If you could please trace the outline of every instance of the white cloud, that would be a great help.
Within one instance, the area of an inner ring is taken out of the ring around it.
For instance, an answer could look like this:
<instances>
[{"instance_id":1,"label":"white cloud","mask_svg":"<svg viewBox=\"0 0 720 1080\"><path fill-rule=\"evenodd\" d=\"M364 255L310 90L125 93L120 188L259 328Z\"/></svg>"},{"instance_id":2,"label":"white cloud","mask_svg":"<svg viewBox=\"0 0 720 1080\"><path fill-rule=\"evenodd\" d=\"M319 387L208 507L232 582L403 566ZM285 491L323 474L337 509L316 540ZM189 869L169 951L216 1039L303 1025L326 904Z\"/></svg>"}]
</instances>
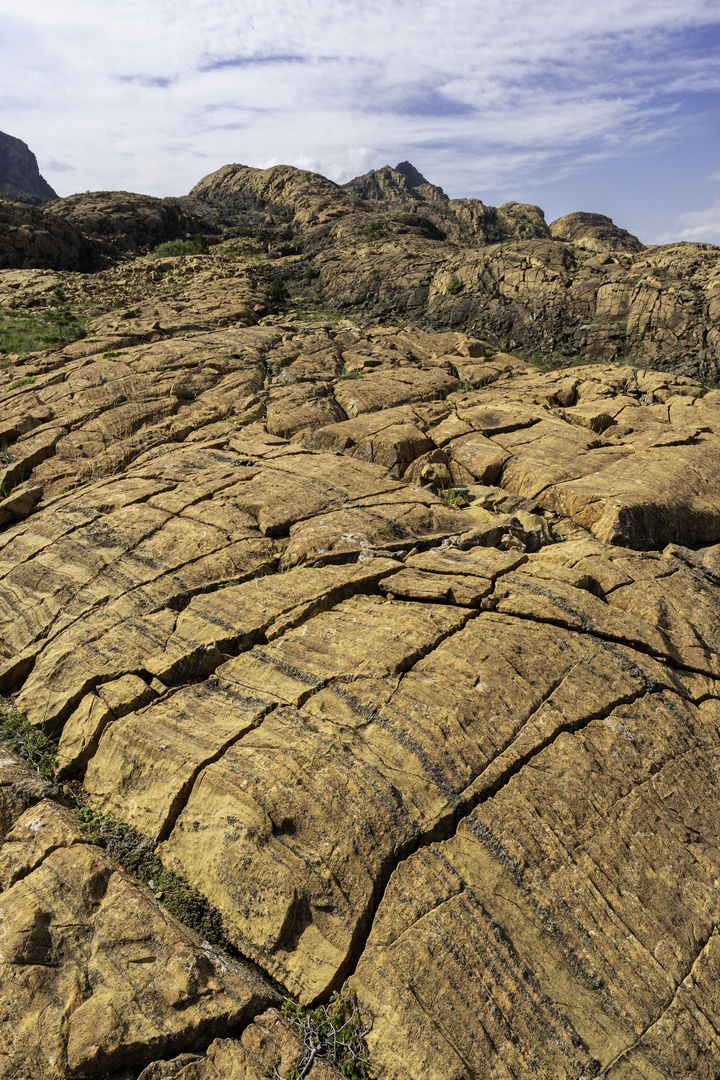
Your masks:
<instances>
[{"instance_id":1,"label":"white cloud","mask_svg":"<svg viewBox=\"0 0 720 1080\"><path fill-rule=\"evenodd\" d=\"M314 169L340 182L368 169L408 158L451 195L481 194L484 188L557 176L678 136L672 94L720 87L720 68L711 50L699 51L693 32L718 20L717 0L615 0L581 6L576 0L444 0L270 0L253 8L236 0L183 0L36 0L22 13L0 17L0 30L5 46L0 82L2 128L31 145L49 182L64 194L69 177L83 189L122 188L158 194L181 194L209 172L231 161L255 165L282 162Z\"/></svg>"},{"instance_id":2,"label":"white cloud","mask_svg":"<svg viewBox=\"0 0 720 1080\"><path fill-rule=\"evenodd\" d=\"M657 242L662 243L685 241L720 244L720 199L716 199L713 206L705 210L688 212L680 215L677 219L673 230L660 238Z\"/></svg>"}]
</instances>

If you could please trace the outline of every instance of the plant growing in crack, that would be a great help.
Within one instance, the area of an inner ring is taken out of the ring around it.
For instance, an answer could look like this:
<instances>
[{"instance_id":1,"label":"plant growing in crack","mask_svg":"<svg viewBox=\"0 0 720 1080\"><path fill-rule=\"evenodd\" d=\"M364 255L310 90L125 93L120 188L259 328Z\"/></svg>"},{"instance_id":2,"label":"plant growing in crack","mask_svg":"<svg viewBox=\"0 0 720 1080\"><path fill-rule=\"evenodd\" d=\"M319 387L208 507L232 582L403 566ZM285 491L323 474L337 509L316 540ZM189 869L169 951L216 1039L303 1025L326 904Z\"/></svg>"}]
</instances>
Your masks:
<instances>
[{"instance_id":1,"label":"plant growing in crack","mask_svg":"<svg viewBox=\"0 0 720 1080\"><path fill-rule=\"evenodd\" d=\"M313 1009L307 1009L287 998L281 1010L282 1014L292 1022L303 1045L303 1052L299 1061L285 1077L279 1070L280 1058L276 1055L263 1074L272 1080L304 1080L308 1075L316 1059L334 1065L349 1080L364 1080L368 1075L369 1061L366 1056L365 1037L372 1028L372 1019L363 1017L354 992L342 997L335 991L326 1006L321 1005Z\"/></svg>"},{"instance_id":2,"label":"plant growing in crack","mask_svg":"<svg viewBox=\"0 0 720 1080\"><path fill-rule=\"evenodd\" d=\"M44 779L50 781L54 780L57 742L44 732L43 725L34 726L23 713L16 711L0 717L0 741L4 742L10 750L20 755L31 769Z\"/></svg>"}]
</instances>

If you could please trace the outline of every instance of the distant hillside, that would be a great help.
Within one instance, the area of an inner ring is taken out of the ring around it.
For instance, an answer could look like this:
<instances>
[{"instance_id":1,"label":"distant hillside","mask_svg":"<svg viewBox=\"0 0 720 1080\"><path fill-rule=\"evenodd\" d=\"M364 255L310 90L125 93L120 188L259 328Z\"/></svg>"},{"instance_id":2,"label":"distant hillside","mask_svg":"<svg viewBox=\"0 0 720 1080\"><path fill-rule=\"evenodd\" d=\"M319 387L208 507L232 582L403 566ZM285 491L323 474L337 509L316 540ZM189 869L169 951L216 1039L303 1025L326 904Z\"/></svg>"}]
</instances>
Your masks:
<instances>
[{"instance_id":1,"label":"distant hillside","mask_svg":"<svg viewBox=\"0 0 720 1080\"><path fill-rule=\"evenodd\" d=\"M45 180L40 173L35 155L23 141L0 131L0 195L12 198L47 201L57 199L58 195Z\"/></svg>"},{"instance_id":2,"label":"distant hillside","mask_svg":"<svg viewBox=\"0 0 720 1080\"><path fill-rule=\"evenodd\" d=\"M550 234L541 208L510 201L499 208L488 206L478 199L449 199L441 187L432 184L407 160L393 168L386 166L355 178L344 185L345 189L366 202L385 212L398 211L423 217L431 222L449 238L464 243L478 242L484 244L512 239L548 238Z\"/></svg>"}]
</instances>

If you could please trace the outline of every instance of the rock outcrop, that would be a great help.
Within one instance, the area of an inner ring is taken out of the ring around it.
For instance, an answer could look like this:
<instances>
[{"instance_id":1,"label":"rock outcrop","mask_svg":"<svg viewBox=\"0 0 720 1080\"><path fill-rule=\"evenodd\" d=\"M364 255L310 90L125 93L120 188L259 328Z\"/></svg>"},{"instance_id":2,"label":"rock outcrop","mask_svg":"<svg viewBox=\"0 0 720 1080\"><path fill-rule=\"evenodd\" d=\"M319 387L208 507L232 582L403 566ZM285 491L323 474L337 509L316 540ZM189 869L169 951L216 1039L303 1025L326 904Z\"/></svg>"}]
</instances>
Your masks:
<instances>
[{"instance_id":1,"label":"rock outcrop","mask_svg":"<svg viewBox=\"0 0 720 1080\"><path fill-rule=\"evenodd\" d=\"M13 199L47 201L58 199L57 195L51 187L40 174L35 155L23 141L0 131L0 195Z\"/></svg>"},{"instance_id":2,"label":"rock outcrop","mask_svg":"<svg viewBox=\"0 0 720 1080\"><path fill-rule=\"evenodd\" d=\"M341 187L316 174L281 165L262 170L231 164L202 179L185 198L159 199L119 192L91 193L58 200L45 210L7 206L0 216L0 264L1 268L96 271L151 250L167 240L187 240L202 232L212 246L246 257L246 269L310 305L320 301L330 310L361 319L406 320L431 330L460 330L484 340L496 350L515 351L551 367L568 366L582 360L613 362L621 358L714 383L720 381L720 340L718 328L718 249L708 244L673 244L650 248L600 214L573 213L547 225L540 208L511 202L494 209L475 199L449 199L406 161L394 169L376 170Z\"/></svg>"},{"instance_id":3,"label":"rock outcrop","mask_svg":"<svg viewBox=\"0 0 720 1080\"><path fill-rule=\"evenodd\" d=\"M441 188L430 183L407 161L399 164L393 169L388 166L356 178L342 186L374 207L387 212L399 211L416 215L429 221L437 227L441 234L461 243L478 242L485 244L510 239L524 239L550 236L542 211L539 207L510 202L498 208L487 206L477 199L450 199Z\"/></svg>"},{"instance_id":4,"label":"rock outcrop","mask_svg":"<svg viewBox=\"0 0 720 1080\"><path fill-rule=\"evenodd\" d=\"M190 198L158 198L124 192L97 192L74 195L58 200L48 208L49 215L74 227L86 238L93 250L95 269L124 256L143 253L169 240L189 238L199 233L215 232L217 217L207 207L197 204Z\"/></svg>"},{"instance_id":5,"label":"rock outcrop","mask_svg":"<svg viewBox=\"0 0 720 1080\"><path fill-rule=\"evenodd\" d=\"M591 252L604 253L618 252L635 254L643 250L644 246L637 238L625 230L615 226L611 219L603 215L584 212L576 212L557 219L549 225L550 233L555 239L568 241L579 247Z\"/></svg>"},{"instance_id":6,"label":"rock outcrop","mask_svg":"<svg viewBox=\"0 0 720 1080\"><path fill-rule=\"evenodd\" d=\"M51 217L47 210L23 202L0 202L0 270L21 269L88 271L93 268L90 246L80 231L69 222Z\"/></svg>"},{"instance_id":7,"label":"rock outcrop","mask_svg":"<svg viewBox=\"0 0 720 1080\"><path fill-rule=\"evenodd\" d=\"M36 309L58 285L87 319L87 337L9 360L0 376L0 699L3 734L43 775L3 748L0 764L0 1077L9 1080L259 1080L263 1076L339 1080L340 1058L309 1034L307 1013L340 995L350 1041L374 1080L580 1080L715 1080L720 1034L716 986L720 961L720 391L685 375L599 360L549 369L468 328L487 301L527 326L542 319L541 307L606 314L648 344L665 320L689 340L704 316L689 295L713 302L718 251L701 245L590 254L572 239L535 239L463 250L308 173L227 166L191 195L232 248L183 257L129 257L165 219L166 201L117 201L71 202L76 229L123 250L123 260L93 275L48 268L0 272L0 306L14 313ZM223 232L223 215L242 213L268 221L262 239ZM379 266L397 291L347 303ZM306 247L277 259L277 248L297 242L300 220ZM425 185L408 167L398 172L415 192ZM686 292L670 285L682 265ZM278 1011L288 993L300 1004Z\"/></svg>"}]
</instances>

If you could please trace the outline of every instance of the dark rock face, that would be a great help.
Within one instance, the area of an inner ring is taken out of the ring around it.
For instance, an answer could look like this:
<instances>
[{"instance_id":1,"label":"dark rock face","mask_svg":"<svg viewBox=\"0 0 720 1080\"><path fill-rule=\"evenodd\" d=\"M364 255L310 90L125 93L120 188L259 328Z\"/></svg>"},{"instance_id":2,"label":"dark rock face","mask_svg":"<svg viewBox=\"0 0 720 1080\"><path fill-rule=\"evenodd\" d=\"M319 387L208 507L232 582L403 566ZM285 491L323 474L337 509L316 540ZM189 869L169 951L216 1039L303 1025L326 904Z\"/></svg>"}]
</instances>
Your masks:
<instances>
[{"instance_id":1,"label":"dark rock face","mask_svg":"<svg viewBox=\"0 0 720 1080\"><path fill-rule=\"evenodd\" d=\"M0 131L0 194L14 198L32 197L41 200L54 200L59 197L40 174L35 155L23 141Z\"/></svg>"},{"instance_id":2,"label":"dark rock face","mask_svg":"<svg viewBox=\"0 0 720 1080\"><path fill-rule=\"evenodd\" d=\"M91 251L81 232L69 222L54 218L45 209L23 203L6 202L0 204L0 270L21 269L87 271L93 268Z\"/></svg>"},{"instance_id":3,"label":"dark rock face","mask_svg":"<svg viewBox=\"0 0 720 1080\"><path fill-rule=\"evenodd\" d=\"M76 228L88 239L99 264L130 254L136 255L152 249L165 241L184 238L215 230L213 223L202 212L204 208L191 199L160 198L127 192L96 192L73 195L57 201L49 210L50 214Z\"/></svg>"},{"instance_id":4,"label":"dark rock face","mask_svg":"<svg viewBox=\"0 0 720 1080\"><path fill-rule=\"evenodd\" d=\"M408 161L400 163L395 169L386 166L379 170L373 170L348 182L344 187L362 199L401 207L410 200L421 203L434 204L448 203L449 199L441 187L432 184Z\"/></svg>"}]
</instances>

